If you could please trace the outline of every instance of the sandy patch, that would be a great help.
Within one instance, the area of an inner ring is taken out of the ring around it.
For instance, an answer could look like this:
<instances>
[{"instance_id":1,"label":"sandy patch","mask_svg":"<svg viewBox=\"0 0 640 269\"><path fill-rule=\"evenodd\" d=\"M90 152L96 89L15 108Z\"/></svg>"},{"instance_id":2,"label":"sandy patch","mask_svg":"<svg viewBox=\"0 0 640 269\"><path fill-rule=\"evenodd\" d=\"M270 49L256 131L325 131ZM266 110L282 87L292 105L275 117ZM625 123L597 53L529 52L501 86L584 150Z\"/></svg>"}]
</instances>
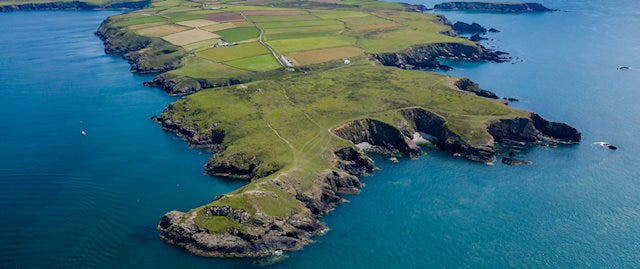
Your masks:
<instances>
[{"instance_id":1,"label":"sandy patch","mask_svg":"<svg viewBox=\"0 0 640 269\"><path fill-rule=\"evenodd\" d=\"M211 25L203 27L200 28L200 29L212 32L223 30L236 27L233 23L227 22L229 23L223 23Z\"/></svg>"},{"instance_id":2,"label":"sandy patch","mask_svg":"<svg viewBox=\"0 0 640 269\"><path fill-rule=\"evenodd\" d=\"M144 28L134 31L138 34L143 36L154 37L160 37L188 30L189 28L181 26L170 24L167 24L163 25Z\"/></svg>"},{"instance_id":3,"label":"sandy patch","mask_svg":"<svg viewBox=\"0 0 640 269\"><path fill-rule=\"evenodd\" d=\"M197 29L189 30L168 35L163 37L163 39L175 45L181 46L209 39L218 38L219 36L215 34L203 30Z\"/></svg>"}]
</instances>

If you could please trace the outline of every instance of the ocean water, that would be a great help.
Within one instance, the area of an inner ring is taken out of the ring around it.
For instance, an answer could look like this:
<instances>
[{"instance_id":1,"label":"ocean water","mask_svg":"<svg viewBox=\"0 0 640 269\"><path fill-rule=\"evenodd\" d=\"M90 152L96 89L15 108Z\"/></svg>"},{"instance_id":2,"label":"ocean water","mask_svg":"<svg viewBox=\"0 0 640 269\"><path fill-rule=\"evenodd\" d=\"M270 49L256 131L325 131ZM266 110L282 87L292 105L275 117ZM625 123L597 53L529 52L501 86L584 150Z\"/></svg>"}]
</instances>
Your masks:
<instances>
[{"instance_id":1,"label":"ocean water","mask_svg":"<svg viewBox=\"0 0 640 269\"><path fill-rule=\"evenodd\" d=\"M542 3L563 12L512 15L448 12L444 14L453 21L477 22L500 30L486 46L510 52L516 63L450 63L457 69L443 73L468 77L500 95L520 98L512 106L535 111L547 118L569 123L583 132L584 141L579 145L555 148L532 148L521 156L535 163L529 166L484 165L463 160L435 150L416 160L402 159L399 165L378 157L379 172L362 180L367 184L360 195L345 196L348 201L323 218L332 229L302 251L287 253L289 257L272 268L543 268L640 268L640 153L640 115L640 3L634 0L549 0ZM240 182L201 175L208 154L163 131L148 119L176 99L140 84L151 77L131 74L125 61L103 53L101 42L91 34L103 19L118 12L110 11L84 12L0 12L0 206L0 268L245 268L253 265L250 260L202 258L159 241L154 227L162 214L173 209L188 210L240 186ZM591 143L606 140L621 148L614 152ZM615 70L622 66L632 66L632 70ZM423 1L430 6L436 1Z\"/></svg>"}]
</instances>

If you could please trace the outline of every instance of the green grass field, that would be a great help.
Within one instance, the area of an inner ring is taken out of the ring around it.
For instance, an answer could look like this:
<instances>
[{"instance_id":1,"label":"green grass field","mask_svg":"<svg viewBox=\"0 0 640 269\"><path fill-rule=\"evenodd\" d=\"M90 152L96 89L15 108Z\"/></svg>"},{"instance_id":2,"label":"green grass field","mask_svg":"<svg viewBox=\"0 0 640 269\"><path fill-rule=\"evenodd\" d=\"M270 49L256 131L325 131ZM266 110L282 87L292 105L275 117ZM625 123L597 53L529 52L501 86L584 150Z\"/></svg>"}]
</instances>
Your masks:
<instances>
[{"instance_id":1,"label":"green grass field","mask_svg":"<svg viewBox=\"0 0 640 269\"><path fill-rule=\"evenodd\" d=\"M198 56L214 61L221 62L229 61L244 58L266 54L270 52L258 42L252 42L236 45L238 46L212 48L198 53Z\"/></svg>"},{"instance_id":2,"label":"green grass field","mask_svg":"<svg viewBox=\"0 0 640 269\"><path fill-rule=\"evenodd\" d=\"M351 37L345 36L326 36L324 37L296 38L297 39L286 39L269 41L268 43L277 51L281 53L294 51L298 51L315 49L333 47L347 46L355 44L355 39Z\"/></svg>"},{"instance_id":3,"label":"green grass field","mask_svg":"<svg viewBox=\"0 0 640 269\"><path fill-rule=\"evenodd\" d=\"M337 25L341 25L342 22L335 20L313 20L309 21L298 21L282 22L284 21L276 22L263 22L258 24L265 29L278 28L286 28L301 27L318 26Z\"/></svg>"},{"instance_id":4,"label":"green grass field","mask_svg":"<svg viewBox=\"0 0 640 269\"><path fill-rule=\"evenodd\" d=\"M277 69L282 67L274 58L272 54L261 55L257 56L244 58L231 61L224 63L230 66L242 69L261 72L266 71Z\"/></svg>"},{"instance_id":5,"label":"green grass field","mask_svg":"<svg viewBox=\"0 0 640 269\"><path fill-rule=\"evenodd\" d=\"M213 32L219 35L225 40L229 42L238 42L250 39L258 38L259 34L259 30L255 27L237 27L235 28L231 28L215 32Z\"/></svg>"}]
</instances>

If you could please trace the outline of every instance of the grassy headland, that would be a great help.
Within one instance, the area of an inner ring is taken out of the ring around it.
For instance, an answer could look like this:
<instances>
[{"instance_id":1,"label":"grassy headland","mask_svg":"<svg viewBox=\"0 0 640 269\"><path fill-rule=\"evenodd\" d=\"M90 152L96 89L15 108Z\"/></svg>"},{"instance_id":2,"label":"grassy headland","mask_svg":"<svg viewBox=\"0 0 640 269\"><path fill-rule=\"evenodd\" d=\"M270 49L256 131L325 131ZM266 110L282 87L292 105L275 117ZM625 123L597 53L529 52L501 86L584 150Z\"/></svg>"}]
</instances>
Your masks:
<instances>
[{"instance_id":1,"label":"grassy headland","mask_svg":"<svg viewBox=\"0 0 640 269\"><path fill-rule=\"evenodd\" d=\"M214 256L264 256L281 249L294 250L309 242L310 236L322 233L325 227L317 218L333 208L340 200L336 193L358 193L361 186L355 175L364 175L375 166L354 144L362 143L378 151L415 157L422 151L411 139L412 134L423 132L435 135L437 146L471 159L489 162L494 158L494 138L530 142L550 138L575 142L579 133L568 126L548 122L528 112L511 108L497 100L479 97L466 90L481 91L473 83L449 76L399 69L380 65L415 66L442 56L482 60L484 49L471 41L457 37L442 16L408 11L416 8L404 4L373 1L259 1L251 2L166 0L153 2L150 8L112 17L101 25L97 35L104 39L107 52L122 52L136 72L163 72L150 85L160 86L172 94L191 94L170 105L157 119L164 127L186 138L194 145L216 148L216 152L204 166L209 174L242 178L249 181L247 185L186 213L174 211L166 214L159 225L163 239L200 254Z\"/></svg>"}]
</instances>

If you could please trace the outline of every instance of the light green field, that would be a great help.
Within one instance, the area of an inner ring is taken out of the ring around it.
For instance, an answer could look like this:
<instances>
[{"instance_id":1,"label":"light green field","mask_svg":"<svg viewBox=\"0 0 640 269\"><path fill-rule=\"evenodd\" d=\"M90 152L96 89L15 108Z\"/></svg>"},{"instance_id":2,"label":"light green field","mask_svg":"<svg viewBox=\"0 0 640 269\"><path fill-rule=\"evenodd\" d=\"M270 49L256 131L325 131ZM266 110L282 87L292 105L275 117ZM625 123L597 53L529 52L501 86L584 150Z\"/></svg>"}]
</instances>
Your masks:
<instances>
[{"instance_id":1,"label":"light green field","mask_svg":"<svg viewBox=\"0 0 640 269\"><path fill-rule=\"evenodd\" d=\"M342 21L346 23L347 27L359 25L378 24L386 24L393 23L393 21L392 21L375 16L365 16L361 17L355 17L345 18L339 19Z\"/></svg>"},{"instance_id":2,"label":"light green field","mask_svg":"<svg viewBox=\"0 0 640 269\"><path fill-rule=\"evenodd\" d=\"M225 40L229 42L237 42L257 38L259 34L259 30L255 27L238 27L234 28L231 28L215 32L217 34L221 36Z\"/></svg>"},{"instance_id":3,"label":"light green field","mask_svg":"<svg viewBox=\"0 0 640 269\"><path fill-rule=\"evenodd\" d=\"M195 78L214 79L221 79L228 80L229 76L240 77L250 74L246 71L235 68L219 63L193 56L186 57L183 67L170 71L169 73L182 76L186 76Z\"/></svg>"},{"instance_id":4,"label":"light green field","mask_svg":"<svg viewBox=\"0 0 640 269\"><path fill-rule=\"evenodd\" d=\"M263 22L282 22L303 21L308 21L319 20L319 18L315 16L311 15L291 15L289 16L249 16L250 20L251 20L258 23Z\"/></svg>"},{"instance_id":5,"label":"light green field","mask_svg":"<svg viewBox=\"0 0 640 269\"><path fill-rule=\"evenodd\" d=\"M316 49L321 48L336 47L353 45L355 43L355 39L351 37L345 36L328 36L324 37L313 37L309 38L289 39L275 40L267 42L276 50L281 53L286 52L306 50Z\"/></svg>"},{"instance_id":6,"label":"light green field","mask_svg":"<svg viewBox=\"0 0 640 269\"><path fill-rule=\"evenodd\" d=\"M312 21L303 21L281 22L267 22L259 23L261 27L265 29L276 28L284 28L303 27L316 26L337 25L341 25L342 22L335 20L314 20Z\"/></svg>"},{"instance_id":7,"label":"light green field","mask_svg":"<svg viewBox=\"0 0 640 269\"><path fill-rule=\"evenodd\" d=\"M336 10L315 10L310 13L322 19L339 19L344 18L359 17L370 16L370 14L365 12L358 11Z\"/></svg>"},{"instance_id":8,"label":"light green field","mask_svg":"<svg viewBox=\"0 0 640 269\"><path fill-rule=\"evenodd\" d=\"M197 53L198 56L214 61L219 62L224 62L244 58L270 53L267 49L258 42L253 42L249 43L240 44L236 46L224 47L219 47L213 48Z\"/></svg>"},{"instance_id":9,"label":"light green field","mask_svg":"<svg viewBox=\"0 0 640 269\"><path fill-rule=\"evenodd\" d=\"M135 25L140 24L158 22L162 22L166 21L166 19L162 17L156 16L142 16L138 17L121 21L118 22L113 25L117 27L122 27Z\"/></svg>"},{"instance_id":10,"label":"light green field","mask_svg":"<svg viewBox=\"0 0 640 269\"><path fill-rule=\"evenodd\" d=\"M241 69L261 72L266 71L277 69L282 67L274 58L272 54L267 54L263 55L255 56L253 57L243 58L231 61L225 62L227 65Z\"/></svg>"}]
</instances>

